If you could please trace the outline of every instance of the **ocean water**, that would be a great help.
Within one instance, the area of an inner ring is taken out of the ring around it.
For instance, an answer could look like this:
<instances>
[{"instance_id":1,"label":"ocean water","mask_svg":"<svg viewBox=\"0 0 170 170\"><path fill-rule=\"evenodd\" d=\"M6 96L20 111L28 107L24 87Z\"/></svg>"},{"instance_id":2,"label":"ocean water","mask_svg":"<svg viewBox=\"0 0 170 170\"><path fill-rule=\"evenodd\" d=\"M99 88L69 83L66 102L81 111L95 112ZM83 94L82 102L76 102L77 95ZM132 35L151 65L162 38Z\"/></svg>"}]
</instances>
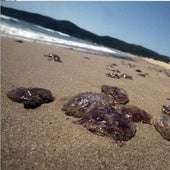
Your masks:
<instances>
[{"instance_id":1,"label":"ocean water","mask_svg":"<svg viewBox=\"0 0 170 170\"><path fill-rule=\"evenodd\" d=\"M125 58L129 57L129 55L118 50L98 45L89 41L80 39L69 35L64 33L49 29L36 25L19 20L8 16L2 15L0 15L1 23L0 32L2 37L3 36L10 37L20 39L27 41L36 42L51 45L58 47L58 46L71 49L74 50L89 53L96 54L108 56L115 56Z\"/></svg>"}]
</instances>

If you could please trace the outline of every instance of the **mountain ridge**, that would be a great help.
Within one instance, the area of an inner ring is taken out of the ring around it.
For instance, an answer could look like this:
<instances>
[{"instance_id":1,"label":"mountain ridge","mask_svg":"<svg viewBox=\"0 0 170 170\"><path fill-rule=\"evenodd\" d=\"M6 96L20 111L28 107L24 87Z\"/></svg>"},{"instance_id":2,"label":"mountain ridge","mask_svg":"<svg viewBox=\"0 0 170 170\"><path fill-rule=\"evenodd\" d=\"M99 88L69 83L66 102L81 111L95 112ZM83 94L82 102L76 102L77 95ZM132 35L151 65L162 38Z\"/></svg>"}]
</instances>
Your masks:
<instances>
[{"instance_id":1,"label":"mountain ridge","mask_svg":"<svg viewBox=\"0 0 170 170\"><path fill-rule=\"evenodd\" d=\"M47 28L52 29L56 31L60 31L61 32L78 38L87 40L97 44L116 49L121 51L130 53L136 55L149 58L152 58L156 60L162 61L167 63L170 62L170 58L168 56L162 55L154 51L144 47L140 45L132 44L126 42L109 36L101 36L86 30L69 21L63 20L57 20L50 17L39 14L23 11L5 7L1 6L1 14L16 18L20 20L24 21L41 26Z\"/></svg>"}]
</instances>

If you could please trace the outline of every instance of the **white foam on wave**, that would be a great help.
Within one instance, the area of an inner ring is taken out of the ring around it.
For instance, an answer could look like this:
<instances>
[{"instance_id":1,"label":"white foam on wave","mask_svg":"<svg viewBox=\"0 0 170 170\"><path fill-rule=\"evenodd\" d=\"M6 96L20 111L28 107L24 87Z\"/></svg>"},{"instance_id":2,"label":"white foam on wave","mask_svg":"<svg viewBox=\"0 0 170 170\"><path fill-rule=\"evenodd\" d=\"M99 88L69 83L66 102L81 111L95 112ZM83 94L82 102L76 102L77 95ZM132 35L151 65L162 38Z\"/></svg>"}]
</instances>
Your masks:
<instances>
[{"instance_id":1,"label":"white foam on wave","mask_svg":"<svg viewBox=\"0 0 170 170\"><path fill-rule=\"evenodd\" d=\"M13 37L16 38L22 38L27 40L30 41L30 40L35 41L35 40L42 43L46 44L61 45L66 45L72 47L77 47L97 51L101 52L105 52L109 53L114 54L117 52L113 50L103 46L92 45L80 42L73 41L71 40L67 40L50 36L42 33L37 33L27 29L21 29L13 27L3 24L1 24L1 26L0 30L2 35L7 36Z\"/></svg>"},{"instance_id":2,"label":"white foam on wave","mask_svg":"<svg viewBox=\"0 0 170 170\"><path fill-rule=\"evenodd\" d=\"M6 19L9 20L13 20L18 22L19 20L15 18L7 16L0 14L0 18Z\"/></svg>"},{"instance_id":3,"label":"white foam on wave","mask_svg":"<svg viewBox=\"0 0 170 170\"><path fill-rule=\"evenodd\" d=\"M57 33L63 36L70 37L70 35L57 31L56 30Z\"/></svg>"},{"instance_id":4,"label":"white foam on wave","mask_svg":"<svg viewBox=\"0 0 170 170\"><path fill-rule=\"evenodd\" d=\"M54 32L58 33L58 34L66 37L70 37L70 35L57 31L47 28L37 25L34 25L39 28L50 32Z\"/></svg>"},{"instance_id":5,"label":"white foam on wave","mask_svg":"<svg viewBox=\"0 0 170 170\"><path fill-rule=\"evenodd\" d=\"M50 32L56 32L54 30L42 27L43 26L35 25L37 27Z\"/></svg>"}]
</instances>

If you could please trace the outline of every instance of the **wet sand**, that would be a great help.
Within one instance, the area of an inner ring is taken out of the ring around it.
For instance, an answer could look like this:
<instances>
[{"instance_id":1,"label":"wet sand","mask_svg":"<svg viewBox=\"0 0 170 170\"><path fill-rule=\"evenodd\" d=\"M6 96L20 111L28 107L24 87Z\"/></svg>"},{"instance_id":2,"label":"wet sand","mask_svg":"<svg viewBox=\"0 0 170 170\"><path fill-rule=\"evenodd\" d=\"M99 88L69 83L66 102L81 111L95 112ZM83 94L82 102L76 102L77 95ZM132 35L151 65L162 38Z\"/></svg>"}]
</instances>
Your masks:
<instances>
[{"instance_id":1,"label":"wet sand","mask_svg":"<svg viewBox=\"0 0 170 170\"><path fill-rule=\"evenodd\" d=\"M82 92L100 92L100 88L102 84L106 84L123 88L127 91L130 99L129 103L140 107L152 115L157 114L161 112L161 106L170 102L167 98L170 98L170 78L164 72L170 72L169 68L156 65L143 60L137 57L133 57L133 61L88 54L41 44L27 42L19 43L12 39L2 37L1 46L1 145L2 169L6 170L33 169L44 170L42 169L53 170L77 170L81 169L96 170L100 169L111 170L111 169L118 170L137 170L145 169L154 170L168 170L170 166L170 142L162 138L152 125L136 123L137 132L135 136L121 147L117 146L111 138L98 136L88 131L80 125L71 124L74 118L67 116L61 110L62 106L70 97ZM39 87L51 90L56 99L54 102L42 105L38 108L33 110L24 109L22 104L13 102L7 98L6 93L15 87L27 87ZM110 63L116 63L115 69L119 69L123 73L127 73L133 76L133 80L109 78L104 75L109 72L105 66ZM63 63L48 61L44 54L55 53L60 56ZM137 75L136 69L140 69L144 73L150 74L144 77ZM135 68L128 67L128 63L135 65ZM89 60L83 58L88 56Z\"/></svg>"}]
</instances>

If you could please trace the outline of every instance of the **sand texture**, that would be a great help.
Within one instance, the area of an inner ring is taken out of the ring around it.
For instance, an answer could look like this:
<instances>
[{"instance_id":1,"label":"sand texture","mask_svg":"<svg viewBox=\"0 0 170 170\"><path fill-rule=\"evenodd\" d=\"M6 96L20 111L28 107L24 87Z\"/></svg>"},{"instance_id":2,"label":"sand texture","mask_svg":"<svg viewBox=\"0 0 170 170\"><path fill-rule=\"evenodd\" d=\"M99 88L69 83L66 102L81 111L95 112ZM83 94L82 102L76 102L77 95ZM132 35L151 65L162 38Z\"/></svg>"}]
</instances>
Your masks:
<instances>
[{"instance_id":1,"label":"sand texture","mask_svg":"<svg viewBox=\"0 0 170 170\"><path fill-rule=\"evenodd\" d=\"M80 125L73 124L72 121L77 119L72 117L66 116L61 109L64 103L66 103L70 97L74 96L81 92L100 92L102 84L121 87L127 91L130 99L129 103L140 107L152 115L155 115L161 112L161 106L164 104L170 104L170 100L166 100L170 97L170 77L166 74L170 69L152 64L139 58L135 57L131 60L106 57L82 53L66 49L29 42L19 43L13 39L7 38L2 38L1 45L1 144L2 170L21 170L25 169L48 170L97 170L101 169L110 170L140 170L144 169L149 170L169 170L170 164L170 142L162 138L152 125L136 123L137 132L135 136L121 147L116 145L112 138L99 136L92 133L84 128ZM17 87L36 87L45 88L51 90L56 99L54 102L42 105L36 109L24 109L22 104L10 101L6 95L8 91ZM108 63L114 63L118 65L113 69L118 69L123 73L131 74L134 80L122 79L116 79L107 77L104 75L110 71L105 68ZM55 53L60 56L63 63L48 61L44 54ZM139 69L144 73L150 74L145 77L139 76L135 69ZM128 62L137 67L134 68L128 67ZM89 60L83 58L89 56Z\"/></svg>"}]
</instances>

